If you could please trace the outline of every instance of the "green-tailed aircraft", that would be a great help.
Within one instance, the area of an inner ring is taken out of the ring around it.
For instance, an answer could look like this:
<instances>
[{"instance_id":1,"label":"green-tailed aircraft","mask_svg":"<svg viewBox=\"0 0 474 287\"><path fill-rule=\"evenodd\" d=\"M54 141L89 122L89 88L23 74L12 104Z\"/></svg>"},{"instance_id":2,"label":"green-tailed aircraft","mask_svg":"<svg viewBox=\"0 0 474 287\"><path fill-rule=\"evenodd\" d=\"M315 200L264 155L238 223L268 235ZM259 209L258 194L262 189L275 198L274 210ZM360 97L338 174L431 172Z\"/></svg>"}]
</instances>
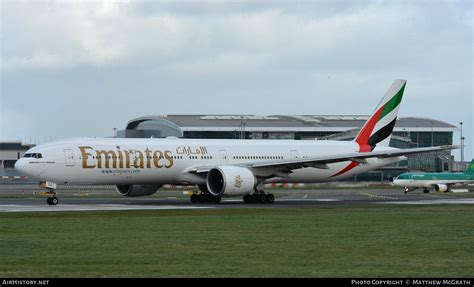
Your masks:
<instances>
[{"instance_id":1,"label":"green-tailed aircraft","mask_svg":"<svg viewBox=\"0 0 474 287\"><path fill-rule=\"evenodd\" d=\"M430 188L434 188L436 191L443 192L449 192L452 187L458 185L463 185L467 184L474 183L474 159L473 159L464 173L405 173L401 174L393 180L393 184L397 186L401 186L405 188L405 193L418 188L424 188L423 192L428 193Z\"/></svg>"}]
</instances>

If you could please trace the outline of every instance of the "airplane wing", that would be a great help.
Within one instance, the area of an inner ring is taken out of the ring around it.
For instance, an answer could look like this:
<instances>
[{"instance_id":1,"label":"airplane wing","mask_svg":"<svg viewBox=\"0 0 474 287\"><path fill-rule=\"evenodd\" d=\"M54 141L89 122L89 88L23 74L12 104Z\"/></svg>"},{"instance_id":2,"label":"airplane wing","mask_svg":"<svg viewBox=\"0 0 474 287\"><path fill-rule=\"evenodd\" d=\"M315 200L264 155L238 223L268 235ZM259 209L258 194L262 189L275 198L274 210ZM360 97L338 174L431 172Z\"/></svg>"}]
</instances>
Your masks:
<instances>
[{"instance_id":1,"label":"airplane wing","mask_svg":"<svg viewBox=\"0 0 474 287\"><path fill-rule=\"evenodd\" d=\"M270 168L274 168L291 172L291 170L307 167L326 169L330 168L326 164L349 161L364 163L366 158L387 158L423 153L433 152L456 149L460 147L458 146L447 145L447 146L406 149L397 149L384 151L366 152L359 152L344 154L332 155L302 159L281 160L273 161L257 162L241 164L238 166L242 166L257 169ZM203 166L192 168L189 172L198 174L205 173L211 170L215 166Z\"/></svg>"}]
</instances>

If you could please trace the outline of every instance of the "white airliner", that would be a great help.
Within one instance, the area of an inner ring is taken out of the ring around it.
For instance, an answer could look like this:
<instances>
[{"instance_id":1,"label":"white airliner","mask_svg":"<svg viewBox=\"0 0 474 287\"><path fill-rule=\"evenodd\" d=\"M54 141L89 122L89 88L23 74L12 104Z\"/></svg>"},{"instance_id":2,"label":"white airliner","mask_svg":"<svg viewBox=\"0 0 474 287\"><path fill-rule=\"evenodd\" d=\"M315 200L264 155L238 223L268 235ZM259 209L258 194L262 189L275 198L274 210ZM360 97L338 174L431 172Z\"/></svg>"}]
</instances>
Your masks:
<instances>
[{"instance_id":1,"label":"white airliner","mask_svg":"<svg viewBox=\"0 0 474 287\"><path fill-rule=\"evenodd\" d=\"M144 196L154 194L163 184L180 185L197 185L202 192L191 196L191 202L220 202L221 196L244 196L244 202L274 202L274 196L263 191L264 183L310 183L340 180L406 159L405 155L453 149L457 147L448 146L408 149L395 149L388 146L406 84L406 80L395 80L374 112L369 118L353 141L257 140L190 139L167 138L163 139L96 138L71 139L39 145L27 151L23 157L16 162L15 168L31 178L38 179L43 186L50 187L47 203L54 206L59 202L53 187L60 184L115 185L118 192L125 196Z\"/></svg>"}]
</instances>

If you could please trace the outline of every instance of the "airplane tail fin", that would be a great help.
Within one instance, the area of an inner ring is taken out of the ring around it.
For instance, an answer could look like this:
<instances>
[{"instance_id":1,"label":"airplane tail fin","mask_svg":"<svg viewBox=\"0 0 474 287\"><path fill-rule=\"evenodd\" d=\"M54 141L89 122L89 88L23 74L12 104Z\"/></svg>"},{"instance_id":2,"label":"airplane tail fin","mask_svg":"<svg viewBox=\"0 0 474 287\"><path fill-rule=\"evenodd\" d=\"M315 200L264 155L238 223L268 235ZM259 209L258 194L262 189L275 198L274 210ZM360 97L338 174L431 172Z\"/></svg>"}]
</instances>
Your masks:
<instances>
[{"instance_id":1,"label":"airplane tail fin","mask_svg":"<svg viewBox=\"0 0 474 287\"><path fill-rule=\"evenodd\" d=\"M468 166L468 167L464 173L467 174L473 175L474 173L474 159L473 159Z\"/></svg>"},{"instance_id":2,"label":"airplane tail fin","mask_svg":"<svg viewBox=\"0 0 474 287\"><path fill-rule=\"evenodd\" d=\"M373 150L376 145L381 146L388 146L398 114L399 107L401 102L406 84L406 80L395 80L385 94L382 100L357 135L354 141L358 143L360 148L359 148L361 152L368 152Z\"/></svg>"}]
</instances>

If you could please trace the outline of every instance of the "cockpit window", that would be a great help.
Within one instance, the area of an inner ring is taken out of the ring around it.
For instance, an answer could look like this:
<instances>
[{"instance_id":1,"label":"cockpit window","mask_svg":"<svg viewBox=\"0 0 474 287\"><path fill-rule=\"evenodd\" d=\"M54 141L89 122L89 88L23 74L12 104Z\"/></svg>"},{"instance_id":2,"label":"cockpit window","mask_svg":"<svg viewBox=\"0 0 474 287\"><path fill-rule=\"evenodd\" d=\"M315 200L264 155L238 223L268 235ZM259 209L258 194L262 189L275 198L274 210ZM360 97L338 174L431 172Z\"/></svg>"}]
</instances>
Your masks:
<instances>
[{"instance_id":1,"label":"cockpit window","mask_svg":"<svg viewBox=\"0 0 474 287\"><path fill-rule=\"evenodd\" d=\"M34 158L38 159L42 158L42 154L40 153L27 153L22 157L27 158Z\"/></svg>"},{"instance_id":2,"label":"cockpit window","mask_svg":"<svg viewBox=\"0 0 474 287\"><path fill-rule=\"evenodd\" d=\"M400 174L400 175L395 178L397 179L409 179L409 175L407 174Z\"/></svg>"}]
</instances>

